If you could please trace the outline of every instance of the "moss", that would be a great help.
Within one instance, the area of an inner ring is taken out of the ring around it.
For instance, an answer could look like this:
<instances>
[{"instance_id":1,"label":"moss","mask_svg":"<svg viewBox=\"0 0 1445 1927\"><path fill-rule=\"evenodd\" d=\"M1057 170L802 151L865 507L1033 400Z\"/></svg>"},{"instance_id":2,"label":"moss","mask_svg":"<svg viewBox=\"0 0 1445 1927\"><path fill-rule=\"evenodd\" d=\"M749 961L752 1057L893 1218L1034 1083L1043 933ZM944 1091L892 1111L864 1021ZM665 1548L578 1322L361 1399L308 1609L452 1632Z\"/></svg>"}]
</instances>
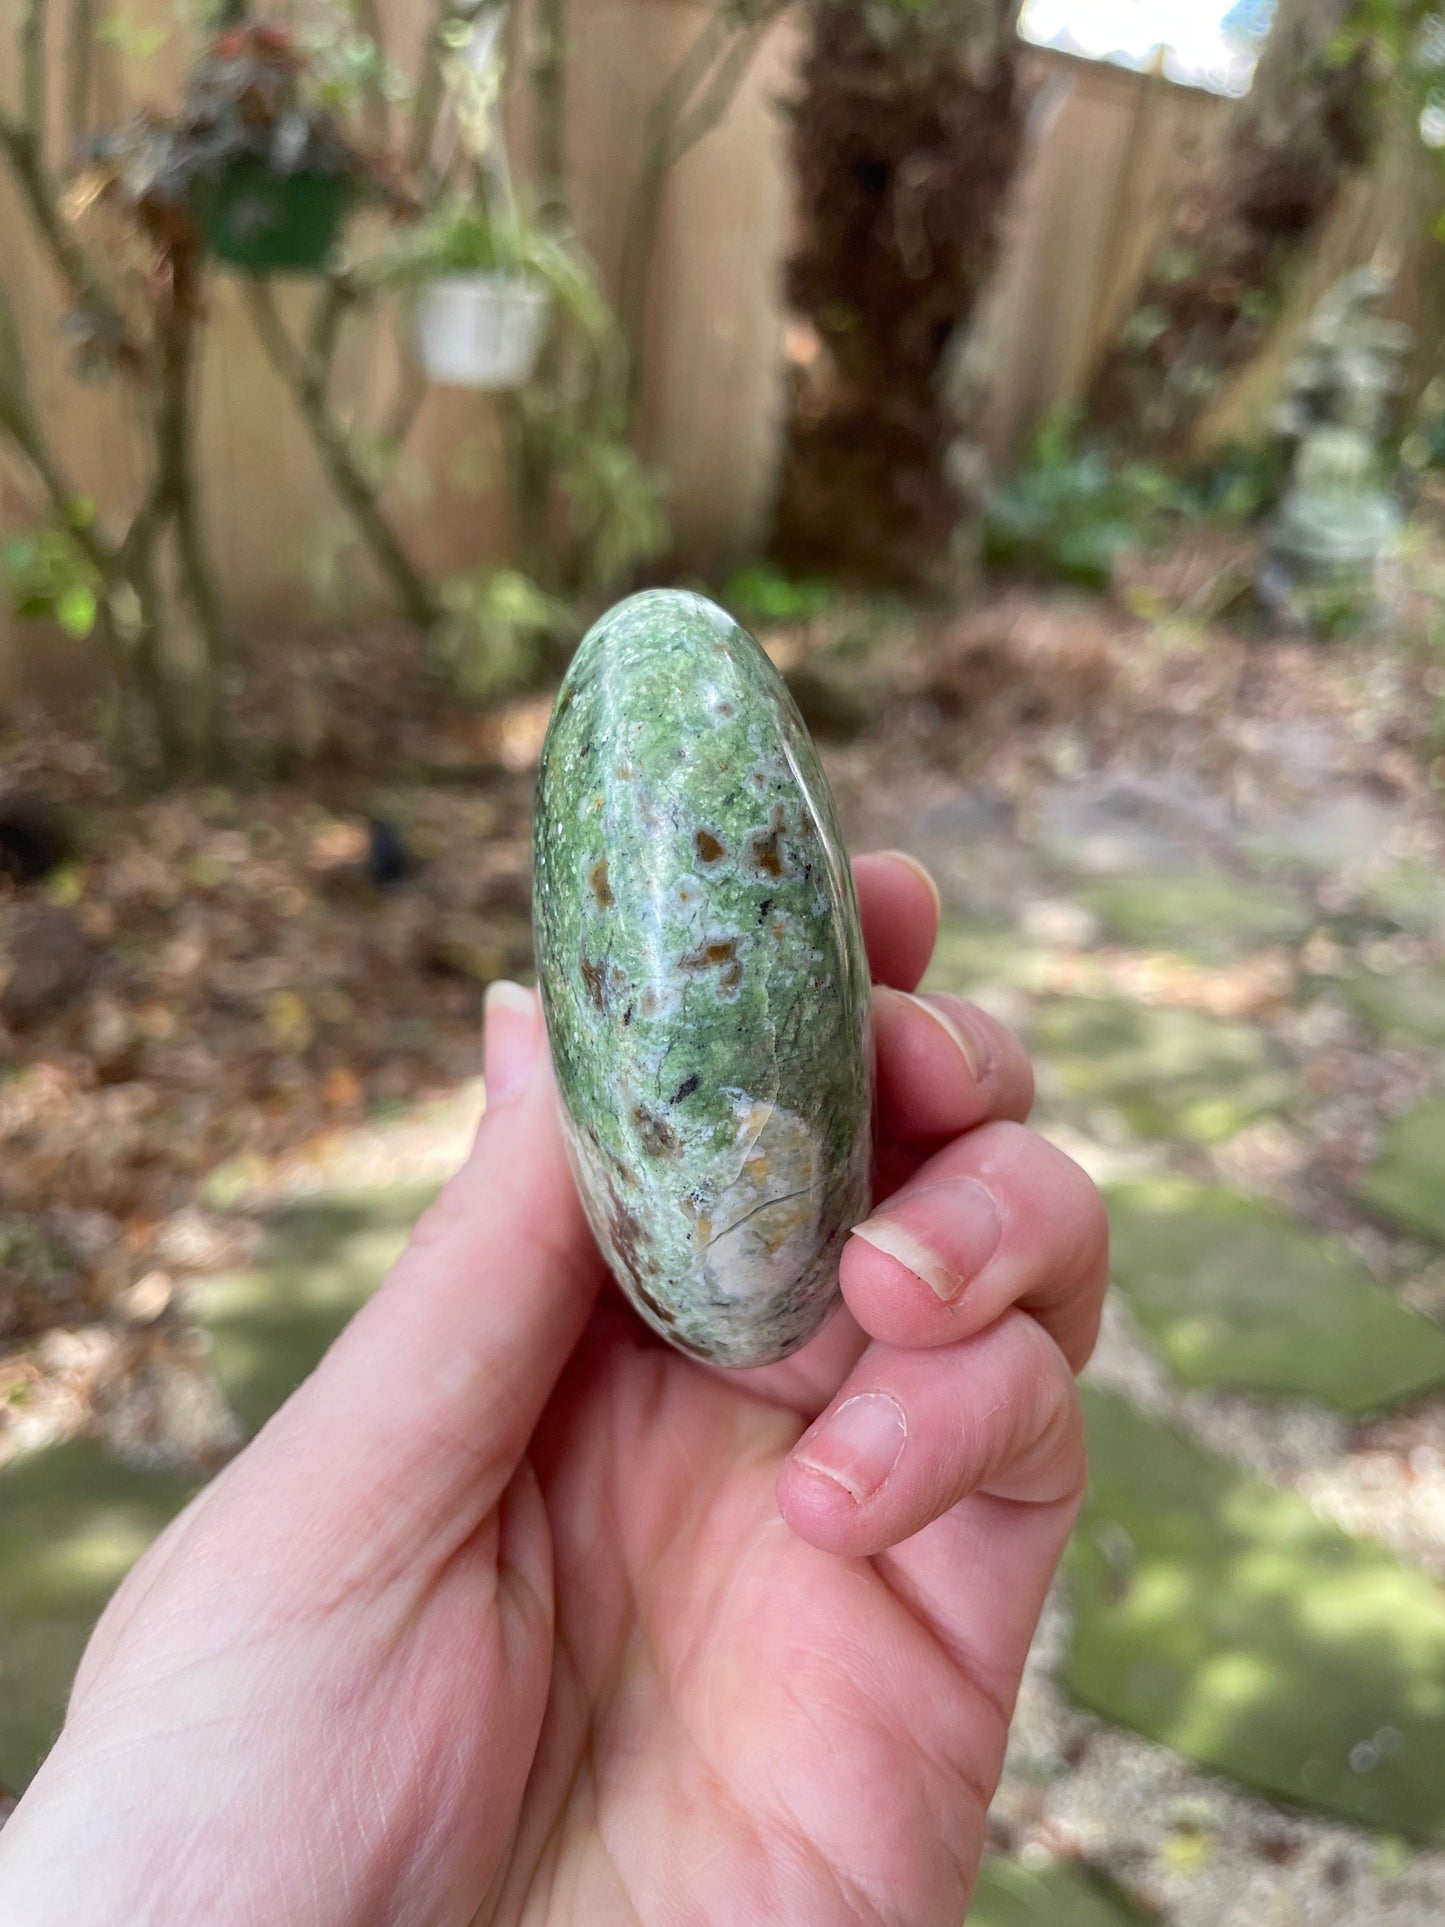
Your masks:
<instances>
[{"instance_id":1,"label":"moss","mask_svg":"<svg viewBox=\"0 0 1445 1927\"><path fill-rule=\"evenodd\" d=\"M1383 1149L1357 1188L1361 1200L1384 1219L1405 1230L1445 1244L1445 1097L1429 1100L1395 1120L1388 1130Z\"/></svg>"},{"instance_id":2,"label":"moss","mask_svg":"<svg viewBox=\"0 0 1445 1927\"><path fill-rule=\"evenodd\" d=\"M315 1366L349 1318L365 1302L406 1243L411 1227L434 1194L435 1186L409 1185L364 1196L343 1196L289 1207L271 1219L261 1259L252 1267L208 1278L194 1288L190 1304L211 1339L213 1366L234 1408L249 1427L256 1430Z\"/></svg>"},{"instance_id":3,"label":"moss","mask_svg":"<svg viewBox=\"0 0 1445 1927\"><path fill-rule=\"evenodd\" d=\"M1308 908L1284 886L1240 880L1215 870L1192 875L1119 878L1097 881L1081 892L1086 903L1097 913L1107 934L1119 942L1153 950L1179 951L1210 962L1263 948L1299 942L1308 932L1312 919Z\"/></svg>"},{"instance_id":4,"label":"moss","mask_svg":"<svg viewBox=\"0 0 1445 1927\"><path fill-rule=\"evenodd\" d=\"M88 1445L76 1443L33 1454L0 1472L0 1781L15 1790L24 1787L58 1733L76 1666L100 1610L130 1567L190 1496L194 1484L178 1477L133 1471L104 1458Z\"/></svg>"},{"instance_id":5,"label":"moss","mask_svg":"<svg viewBox=\"0 0 1445 1927\"><path fill-rule=\"evenodd\" d=\"M1335 1246L1268 1204L1228 1190L1158 1177L1113 1187L1108 1194L1113 1240L1113 1276L1141 1324L1177 1378L1190 1386L1231 1386L1266 1395L1303 1395L1356 1415L1409 1397L1445 1381L1445 1332L1397 1302Z\"/></svg>"},{"instance_id":6,"label":"moss","mask_svg":"<svg viewBox=\"0 0 1445 1927\"><path fill-rule=\"evenodd\" d=\"M1445 971L1413 970L1392 974L1374 973L1357 975L1343 985L1344 996L1357 1014L1383 1037L1445 1046Z\"/></svg>"},{"instance_id":7,"label":"moss","mask_svg":"<svg viewBox=\"0 0 1445 1927\"><path fill-rule=\"evenodd\" d=\"M1437 1584L1383 1550L1324 1522L1295 1494L1275 1490L1115 1398L1085 1390L1092 1484L1067 1560L1076 1623L1063 1674L1067 1691L1096 1713L1269 1795L1418 1840L1445 1842L1445 1617Z\"/></svg>"},{"instance_id":8,"label":"moss","mask_svg":"<svg viewBox=\"0 0 1445 1927\"><path fill-rule=\"evenodd\" d=\"M1114 1111L1136 1137L1212 1143L1225 1141L1253 1119L1289 1101L1289 1084L1263 1036L1253 1027L1188 1008L1141 1006L1121 999L1079 998L1042 1000L1034 1018L1033 1040L1037 1048L1041 1092Z\"/></svg>"}]
</instances>

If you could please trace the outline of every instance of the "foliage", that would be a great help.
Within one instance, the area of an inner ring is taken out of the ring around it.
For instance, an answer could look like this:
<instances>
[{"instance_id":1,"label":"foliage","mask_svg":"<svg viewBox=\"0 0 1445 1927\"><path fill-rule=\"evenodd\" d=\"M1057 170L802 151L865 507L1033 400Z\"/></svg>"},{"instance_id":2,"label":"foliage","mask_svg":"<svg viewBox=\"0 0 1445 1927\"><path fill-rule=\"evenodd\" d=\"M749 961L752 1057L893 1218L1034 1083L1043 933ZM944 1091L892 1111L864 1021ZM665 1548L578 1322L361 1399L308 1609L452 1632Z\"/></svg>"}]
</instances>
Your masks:
<instances>
[{"instance_id":1,"label":"foliage","mask_svg":"<svg viewBox=\"0 0 1445 1927\"><path fill-rule=\"evenodd\" d=\"M569 605L549 594L521 572L507 568L485 568L454 576L442 585L443 618L433 628L430 640L433 657L453 688L468 699L481 699L527 682L542 666L546 644L566 629L570 619Z\"/></svg>"},{"instance_id":2,"label":"foliage","mask_svg":"<svg viewBox=\"0 0 1445 1927\"><path fill-rule=\"evenodd\" d=\"M112 666L113 710L147 774L168 774L200 756L219 760L226 684L224 616L205 561L192 449L208 267L220 249L209 213L252 171L337 192L370 191L408 222L401 238L370 261L316 258L319 289L304 333L286 326L264 274L281 259L256 259L243 291L264 349L304 417L329 480L402 608L432 639L437 660L468 695L528 677L552 641L580 624L580 603L612 593L670 541L660 482L631 446L631 354L593 267L567 231L564 206L546 228L511 208L499 215L480 197L489 159L467 130L485 102L462 93L462 48L481 11L471 0L434 8L413 79L391 65L368 0L320 0L295 9L294 28L251 20L235 0L175 7L201 34L177 100L85 143L77 179L50 173L48 149L58 146L44 59L67 39L20 31L21 114L0 107L0 146L39 237L74 304L65 326L77 348L76 372L124 376L151 436L145 492L124 516L68 533L65 514L74 491L26 397L19 343L0 300L0 423L50 504L54 525L9 544L1 584L28 613L95 630ZM346 328L384 293L443 273L499 269L534 276L551 294L553 323L535 379L504 401L518 533L517 567L429 582L390 523L376 450L395 456L415 419L426 387L409 373L379 420L353 420L334 398L338 350ZM116 207L144 238L145 277L134 274L135 251L107 258L114 230L86 219L98 203ZM161 43L80 9L76 28L143 56ZM171 648L169 580L178 581L199 633L197 649ZM461 157L431 172L444 105L464 124ZM436 204L423 216L390 152L395 146ZM160 543L173 536L179 569L164 567ZM73 133L85 132L84 110L70 104ZM499 63L483 89L494 107ZM399 101L408 111L400 129L388 112Z\"/></svg>"},{"instance_id":3,"label":"foliage","mask_svg":"<svg viewBox=\"0 0 1445 1927\"><path fill-rule=\"evenodd\" d=\"M89 192L113 192L128 205L144 211L185 210L199 181L212 180L236 162L257 161L279 175L322 174L377 185L385 179L379 164L351 143L333 109L347 92L340 79L322 80L292 36L281 28L258 25L231 27L212 41L190 68L175 114L165 118L147 112L93 142L94 171Z\"/></svg>"},{"instance_id":4,"label":"foliage","mask_svg":"<svg viewBox=\"0 0 1445 1927\"><path fill-rule=\"evenodd\" d=\"M445 201L405 230L388 251L367 266L367 277L379 285L406 286L447 275L531 271L550 286L571 290L573 267L557 243L530 227L516 215L499 216L477 200L456 198Z\"/></svg>"},{"instance_id":5,"label":"foliage","mask_svg":"<svg viewBox=\"0 0 1445 1927\"><path fill-rule=\"evenodd\" d=\"M1374 61L1368 46L1344 49L1338 39L1358 0L1279 0L1251 87L1226 116L1195 174L1161 243L1154 251L1133 310L1092 380L1088 412L1091 425L1127 449L1176 463L1188 462L1195 430L1230 380L1260 350L1289 295L1295 266L1307 256L1346 187L1370 166L1382 123Z\"/></svg>"},{"instance_id":6,"label":"foliage","mask_svg":"<svg viewBox=\"0 0 1445 1927\"><path fill-rule=\"evenodd\" d=\"M1445 170L1445 20L1435 0L1353 0L1350 12L1330 51L1338 62L1368 59L1382 95L1390 93L1413 121L1426 148L1434 153ZM1445 239L1445 215L1436 233Z\"/></svg>"},{"instance_id":7,"label":"foliage","mask_svg":"<svg viewBox=\"0 0 1445 1927\"><path fill-rule=\"evenodd\" d=\"M816 579L796 578L766 562L754 562L734 572L724 585L720 596L724 606L748 626L763 627L807 621L827 613L838 600L832 584Z\"/></svg>"},{"instance_id":8,"label":"foliage","mask_svg":"<svg viewBox=\"0 0 1445 1927\"><path fill-rule=\"evenodd\" d=\"M636 568L663 553L671 536L659 481L630 444L629 349L591 263L578 245L566 236L533 231L525 241L526 261L552 292L557 319L534 381L510 401L518 468L531 480L517 489L522 541L534 574L562 597L611 594Z\"/></svg>"},{"instance_id":9,"label":"foliage","mask_svg":"<svg viewBox=\"0 0 1445 1927\"><path fill-rule=\"evenodd\" d=\"M87 637L95 627L103 585L100 573L78 546L73 529L59 523L10 536L0 543L0 574L15 614L23 619L54 621L71 637Z\"/></svg>"},{"instance_id":10,"label":"foliage","mask_svg":"<svg viewBox=\"0 0 1445 1927\"><path fill-rule=\"evenodd\" d=\"M1220 447L1210 458L1191 469L1178 483L1178 506L1187 517L1234 526L1255 521L1277 500L1287 469L1284 449L1276 438L1251 443L1233 442Z\"/></svg>"},{"instance_id":11,"label":"foliage","mask_svg":"<svg viewBox=\"0 0 1445 1927\"><path fill-rule=\"evenodd\" d=\"M577 435L560 447L557 475L571 537L579 590L595 594L608 594L626 580L637 567L660 556L669 545L670 527L662 500L660 481L625 440L600 425L591 433L583 422Z\"/></svg>"},{"instance_id":12,"label":"foliage","mask_svg":"<svg viewBox=\"0 0 1445 1927\"><path fill-rule=\"evenodd\" d=\"M553 302L553 325L538 370L525 389L508 399L523 573L554 601L608 594L666 549L670 534L658 479L631 446L628 348L592 263L571 236L539 226L516 209L501 214L474 198L453 197L404 230L384 252L359 268L361 279L376 287L408 287L442 275L503 271L528 274L548 290ZM525 671L510 640L491 685L498 687ZM470 633L512 637L510 621L485 618ZM551 622L527 631L534 641L567 625ZM459 657L448 643L444 661L471 661L471 644ZM464 690L479 693L474 672L468 671Z\"/></svg>"},{"instance_id":13,"label":"foliage","mask_svg":"<svg viewBox=\"0 0 1445 1927\"><path fill-rule=\"evenodd\" d=\"M1097 588L1108 586L1116 558L1123 548L1152 541L1160 532L1164 513L1178 505L1177 486L1162 468L1146 462L1115 463L1101 448L1078 445L1076 415L1065 411L1041 428L1023 464L985 499L984 550L988 563Z\"/></svg>"}]
</instances>

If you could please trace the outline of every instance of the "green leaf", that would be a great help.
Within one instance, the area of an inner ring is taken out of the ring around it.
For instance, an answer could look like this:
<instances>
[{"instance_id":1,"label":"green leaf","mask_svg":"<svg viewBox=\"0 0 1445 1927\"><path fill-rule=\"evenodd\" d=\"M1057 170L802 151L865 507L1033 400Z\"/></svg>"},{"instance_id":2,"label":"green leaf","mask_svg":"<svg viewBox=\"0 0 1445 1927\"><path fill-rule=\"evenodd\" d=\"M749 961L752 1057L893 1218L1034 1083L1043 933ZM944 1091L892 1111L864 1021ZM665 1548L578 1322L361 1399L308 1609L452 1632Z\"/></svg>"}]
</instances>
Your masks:
<instances>
[{"instance_id":1,"label":"green leaf","mask_svg":"<svg viewBox=\"0 0 1445 1927\"><path fill-rule=\"evenodd\" d=\"M56 615L63 629L73 637L81 638L90 634L95 624L97 609L96 596L90 588L82 585L73 585L61 594L56 605Z\"/></svg>"}]
</instances>

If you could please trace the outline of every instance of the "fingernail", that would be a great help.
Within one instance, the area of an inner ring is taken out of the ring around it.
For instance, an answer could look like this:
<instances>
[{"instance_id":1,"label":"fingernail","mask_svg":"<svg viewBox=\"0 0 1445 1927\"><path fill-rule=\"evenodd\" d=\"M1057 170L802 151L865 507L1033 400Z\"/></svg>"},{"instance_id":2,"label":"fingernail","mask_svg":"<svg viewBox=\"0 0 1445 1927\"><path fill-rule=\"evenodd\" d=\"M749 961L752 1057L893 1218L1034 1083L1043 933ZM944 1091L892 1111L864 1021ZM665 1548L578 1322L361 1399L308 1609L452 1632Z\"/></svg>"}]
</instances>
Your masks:
<instances>
[{"instance_id":1,"label":"fingernail","mask_svg":"<svg viewBox=\"0 0 1445 1927\"><path fill-rule=\"evenodd\" d=\"M907 851L897 850L890 850L880 853L890 859L901 862L914 872L924 884L933 898L935 913L941 915L942 903L939 888L931 874L921 862Z\"/></svg>"},{"instance_id":2,"label":"fingernail","mask_svg":"<svg viewBox=\"0 0 1445 1927\"><path fill-rule=\"evenodd\" d=\"M991 1260L1001 1241L1004 1224L992 1194L976 1180L964 1178L943 1182L896 1195L887 1212L853 1227L851 1234L905 1266L946 1303L954 1301ZM927 1219L929 1230L924 1232L920 1220Z\"/></svg>"},{"instance_id":3,"label":"fingernail","mask_svg":"<svg viewBox=\"0 0 1445 1927\"><path fill-rule=\"evenodd\" d=\"M981 1082L991 1062L990 1054L983 1041L929 997L904 992L900 994L932 1020L961 1054L974 1081Z\"/></svg>"},{"instance_id":4,"label":"fingernail","mask_svg":"<svg viewBox=\"0 0 1445 1927\"><path fill-rule=\"evenodd\" d=\"M517 1094L527 1083L536 1060L541 1025L535 995L511 980L497 980L488 985L484 999L484 1080L488 1107Z\"/></svg>"},{"instance_id":5,"label":"fingernail","mask_svg":"<svg viewBox=\"0 0 1445 1927\"><path fill-rule=\"evenodd\" d=\"M798 1463L837 1482L859 1503L879 1491L899 1460L906 1438L907 1428L904 1410L890 1394L869 1391L849 1398L803 1439L793 1455Z\"/></svg>"}]
</instances>

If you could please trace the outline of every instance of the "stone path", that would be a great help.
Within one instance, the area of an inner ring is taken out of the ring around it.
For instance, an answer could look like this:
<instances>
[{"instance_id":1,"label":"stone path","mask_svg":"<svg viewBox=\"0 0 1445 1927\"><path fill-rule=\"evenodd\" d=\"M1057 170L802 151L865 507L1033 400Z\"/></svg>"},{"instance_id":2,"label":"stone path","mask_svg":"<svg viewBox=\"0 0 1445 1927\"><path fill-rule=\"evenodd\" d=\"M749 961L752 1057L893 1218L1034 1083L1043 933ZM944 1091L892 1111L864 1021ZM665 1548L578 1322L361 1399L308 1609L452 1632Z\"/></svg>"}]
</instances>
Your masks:
<instances>
[{"instance_id":1,"label":"stone path","mask_svg":"<svg viewBox=\"0 0 1445 1927\"><path fill-rule=\"evenodd\" d=\"M986 1884L972 1917L1068 1924L1122 1903L1178 1927L1264 1922L1400 1927L1445 1915L1445 1172L1445 910L1437 876L1398 855L1410 832L1371 798L1343 860L1331 832L1353 818L1326 794L1265 819L1154 775L1061 783L1032 816L976 809L967 839L911 835L907 822L940 828L936 808L897 785L882 840L920 846L943 881L949 919L929 981L973 995L1027 1036L1040 1068L1040 1122L1106 1185L1114 1228L1114 1302L1086 1395L1093 1472L1090 1496L1030 1667L1006 1777L993 1813L997 1877L1021 1882L1006 1900ZM1025 1878L1108 1875L1102 1900L1051 1894Z\"/></svg>"},{"instance_id":2,"label":"stone path","mask_svg":"<svg viewBox=\"0 0 1445 1927\"><path fill-rule=\"evenodd\" d=\"M984 795L944 798L905 771L884 798L844 750L835 761L844 804L868 791L868 840L918 847L942 881L947 915L931 982L968 991L1022 1030L1039 1055L1042 1124L1108 1186L1116 1230L1116 1296L1086 1393L1094 1472L1090 1499L1032 1658L973 1921L983 1927L1105 1927L1106 1923L1408 1927L1445 1914L1445 888L1412 851L1413 826L1374 798L1306 784L1296 808L1249 807L1158 775L1063 779L1028 812ZM447 1115L364 1133L337 1163L282 1173L247 1203L264 1228L254 1261L193 1288L191 1310L210 1340L207 1370L243 1427L260 1424L383 1272L424 1197L455 1160L478 1103L470 1090ZM124 1568L194 1486L183 1470L159 1471L121 1427L108 1454L81 1442L53 1446L0 1473L0 1781L23 1783L54 1729L85 1628Z\"/></svg>"}]
</instances>

